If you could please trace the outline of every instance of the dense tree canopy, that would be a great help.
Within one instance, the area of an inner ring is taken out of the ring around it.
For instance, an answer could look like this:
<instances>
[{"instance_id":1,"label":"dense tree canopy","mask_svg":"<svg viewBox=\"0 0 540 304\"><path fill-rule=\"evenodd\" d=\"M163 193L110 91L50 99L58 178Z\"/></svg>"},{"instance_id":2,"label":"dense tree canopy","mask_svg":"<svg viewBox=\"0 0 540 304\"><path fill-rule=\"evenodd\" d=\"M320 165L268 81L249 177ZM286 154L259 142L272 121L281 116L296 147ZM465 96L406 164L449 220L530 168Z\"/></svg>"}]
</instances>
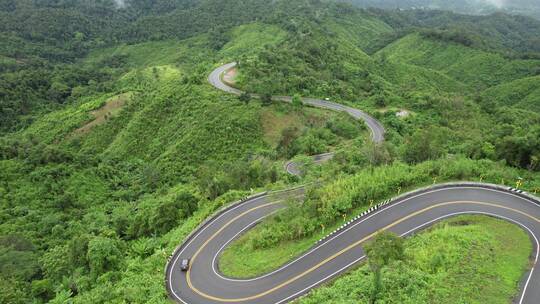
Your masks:
<instances>
[{"instance_id":1,"label":"dense tree canopy","mask_svg":"<svg viewBox=\"0 0 540 304\"><path fill-rule=\"evenodd\" d=\"M433 183L434 179L475 179L488 174L494 183L513 183L516 176L537 180L540 163L540 110L538 106L538 35L540 23L533 19L503 14L478 17L438 11L361 10L347 4L313 0L276 1L258 0L130 0L121 5L111 0L0 0L0 233L0 303L102 303L106 302L159 303L167 301L162 282L163 264L178 242L216 209L265 187L288 187L298 182L323 181L319 189L309 189L307 201L271 218L249 242L250 249L268 248L314 235L322 225L334 225L347 214L403 189ZM387 131L385 144L369 146L366 126L344 115L301 107L301 97L327 98L362 109L381 120ZM206 84L207 75L218 63L239 61L235 85L249 92L238 97L222 94ZM294 178L283 173L283 162L296 157L306 164L306 175ZM324 167L310 166L311 159L306 156L335 150L335 160ZM282 105L272 100L272 95L294 95L293 105Z\"/></svg>"}]
</instances>

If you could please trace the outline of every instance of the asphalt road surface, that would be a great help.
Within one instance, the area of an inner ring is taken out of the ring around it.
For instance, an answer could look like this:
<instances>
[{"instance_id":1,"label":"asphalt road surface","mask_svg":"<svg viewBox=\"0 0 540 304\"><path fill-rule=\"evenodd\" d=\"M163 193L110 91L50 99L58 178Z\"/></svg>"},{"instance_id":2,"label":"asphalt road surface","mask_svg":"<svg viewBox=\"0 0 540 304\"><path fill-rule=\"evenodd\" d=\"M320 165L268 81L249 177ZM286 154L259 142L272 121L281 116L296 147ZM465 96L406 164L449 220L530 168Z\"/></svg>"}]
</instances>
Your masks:
<instances>
[{"instance_id":1,"label":"asphalt road surface","mask_svg":"<svg viewBox=\"0 0 540 304\"><path fill-rule=\"evenodd\" d=\"M313 246L308 252L277 270L257 278L241 280L224 277L218 270L218 256L231 242L266 217L285 207L284 201L292 197L303 198L304 188L299 188L265 194L241 202L219 212L202 225L173 253L166 267L166 286L171 298L180 303L286 303L306 293L313 288L337 276L365 259L363 245L379 231L387 230L406 237L426 228L443 219L462 214L482 214L504 219L522 227L530 236L534 249L531 255L531 269L523 276L520 291L513 302L523 304L540 304L540 272L537 268L540 232L540 200L518 190L483 184L461 183L440 185L410 193L378 206L347 224ZM180 271L179 262L185 258L191 258L191 268L186 272ZM217 77L228 68L221 67L217 73Z\"/></svg>"},{"instance_id":2,"label":"asphalt road surface","mask_svg":"<svg viewBox=\"0 0 540 304\"><path fill-rule=\"evenodd\" d=\"M370 130L373 142L378 143L382 143L384 139L385 130L381 123L377 120L361 110L357 109L327 100L308 98L302 98L302 102L306 105L318 108L341 112L345 112L355 119L364 121L367 126ZM224 82L222 78L225 72L235 67L237 63L233 62L221 66L213 71L208 78L209 83L222 91L237 95L240 95L244 92L231 86ZM285 166L285 168L289 174L297 175L301 175L301 167L299 164L292 162L288 162ZM330 152L312 157L315 163L322 163L333 158L334 154ZM273 96L272 99L276 101L291 102L293 97L288 96ZM256 94L251 94L252 97L256 98L260 98L260 96Z\"/></svg>"}]
</instances>

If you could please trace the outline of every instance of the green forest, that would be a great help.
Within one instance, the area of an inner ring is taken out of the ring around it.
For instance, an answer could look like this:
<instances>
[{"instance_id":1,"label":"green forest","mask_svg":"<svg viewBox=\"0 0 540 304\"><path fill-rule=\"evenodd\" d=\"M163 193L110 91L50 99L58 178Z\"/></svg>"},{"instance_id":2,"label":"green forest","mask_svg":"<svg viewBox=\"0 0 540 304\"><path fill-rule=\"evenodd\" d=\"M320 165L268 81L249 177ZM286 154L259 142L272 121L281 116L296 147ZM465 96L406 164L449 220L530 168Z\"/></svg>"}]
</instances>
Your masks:
<instances>
[{"instance_id":1,"label":"green forest","mask_svg":"<svg viewBox=\"0 0 540 304\"><path fill-rule=\"evenodd\" d=\"M540 9L536 0L514 0L510 1L498 0L474 0L476 1L460 0L447 1L441 0L342 0L344 1L355 4L361 7L375 7L387 9L410 9L423 10L427 9L440 10L450 10L458 13L467 14L489 14L497 12L503 12L513 14L522 14L534 17L540 20Z\"/></svg>"},{"instance_id":2,"label":"green forest","mask_svg":"<svg viewBox=\"0 0 540 304\"><path fill-rule=\"evenodd\" d=\"M231 245L221 256L223 273L245 278L274 269L308 249L322 234L319 226L338 227L346 214L354 216L369 208L370 201L380 202L403 192L445 181L481 181L517 187L536 194L540 192L540 20L501 12L478 16L443 11L360 8L341 1L301 0L0 0L0 227L0 303L168 303L163 270L171 253L189 233L218 209L250 194L317 181L320 186L308 188L306 200L270 217ZM517 284L526 266L531 244L522 230L505 222L481 217L467 216L446 221L402 243L403 253L381 268L383 280L376 303L450 303L447 292L467 284L471 288L461 293L461 302L508 303L518 290ZM302 299L302 303L371 303L370 264L366 264ZM269 101L271 95L307 96L331 100L364 110L381 121L387 132L384 144L372 144L365 125L343 114ZM228 95L207 84L208 74L223 63L239 62L235 86L264 98ZM305 163L303 176L289 176L282 167L291 158ZM306 156L335 151L335 159L318 167ZM504 280L504 288L479 294L476 290L488 278L493 282ZM411 281L416 283L398 293L383 286ZM435 251L449 243L441 255L414 259L415 253ZM523 251L509 252L502 241L516 242ZM477 252L476 261L462 262L469 249ZM486 255L497 261L496 268L481 262Z\"/></svg>"}]
</instances>

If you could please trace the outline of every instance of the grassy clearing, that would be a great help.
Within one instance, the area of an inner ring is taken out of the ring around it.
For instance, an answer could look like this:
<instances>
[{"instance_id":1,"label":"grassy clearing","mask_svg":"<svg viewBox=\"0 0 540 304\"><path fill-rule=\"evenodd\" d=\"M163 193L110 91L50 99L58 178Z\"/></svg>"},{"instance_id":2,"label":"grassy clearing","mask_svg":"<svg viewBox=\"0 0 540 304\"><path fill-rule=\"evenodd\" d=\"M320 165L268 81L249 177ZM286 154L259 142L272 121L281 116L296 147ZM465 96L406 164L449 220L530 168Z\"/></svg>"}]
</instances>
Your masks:
<instances>
[{"instance_id":1,"label":"grassy clearing","mask_svg":"<svg viewBox=\"0 0 540 304\"><path fill-rule=\"evenodd\" d=\"M91 119L90 112L98 109L114 96L113 94L105 94L100 96L89 96L81 98L77 104L69 105L62 109L43 115L35 120L33 124L25 130L21 131L20 133L25 136L39 136L44 142L49 143L55 141L62 141L75 130L86 123Z\"/></svg>"},{"instance_id":2,"label":"grassy clearing","mask_svg":"<svg viewBox=\"0 0 540 304\"><path fill-rule=\"evenodd\" d=\"M302 127L301 117L296 112L286 113L288 114L277 112L269 108L267 109L263 109L261 113L261 122L264 132L264 138L267 143L273 146L277 145L281 137L282 132L285 128L290 127L295 127L299 128Z\"/></svg>"},{"instance_id":3,"label":"grassy clearing","mask_svg":"<svg viewBox=\"0 0 540 304\"><path fill-rule=\"evenodd\" d=\"M529 257L533 246L527 234L520 227L505 221L484 216L467 215L454 218L441 222L427 231L406 240L406 257L404 261L395 261L383 270L383 289L377 303L509 303L516 294L520 279L529 265ZM323 303L367 303L372 289L372 276L368 266L364 264L347 275L322 288L313 291L307 296L297 302L302 304Z\"/></svg>"},{"instance_id":4,"label":"grassy clearing","mask_svg":"<svg viewBox=\"0 0 540 304\"><path fill-rule=\"evenodd\" d=\"M227 71L222 77L222 81L229 85L234 86L238 72L238 70L236 67Z\"/></svg>"}]
</instances>

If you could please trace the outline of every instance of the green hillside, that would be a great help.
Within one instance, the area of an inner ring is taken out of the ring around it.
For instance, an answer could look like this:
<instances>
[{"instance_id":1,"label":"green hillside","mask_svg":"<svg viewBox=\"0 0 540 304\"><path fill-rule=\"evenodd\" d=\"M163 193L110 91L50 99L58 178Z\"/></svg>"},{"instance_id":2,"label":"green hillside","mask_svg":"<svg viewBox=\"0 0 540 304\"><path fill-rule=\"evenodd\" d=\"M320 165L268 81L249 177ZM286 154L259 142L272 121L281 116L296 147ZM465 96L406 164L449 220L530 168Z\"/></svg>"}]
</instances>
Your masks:
<instances>
[{"instance_id":1,"label":"green hillside","mask_svg":"<svg viewBox=\"0 0 540 304\"><path fill-rule=\"evenodd\" d=\"M394 32L393 28L381 20L368 15L350 14L339 14L339 13L324 21L326 24L330 32L340 38L340 43L351 43L367 53L370 53L382 43L384 43L384 38Z\"/></svg>"},{"instance_id":2,"label":"green hillside","mask_svg":"<svg viewBox=\"0 0 540 304\"><path fill-rule=\"evenodd\" d=\"M540 5L533 0L495 1L497 0L456 0L452 1L436 0L403 0L399 1L393 0L346 0L361 7L378 7L388 9L420 9L443 10L448 10L464 14L482 15L497 12L505 12L530 16L540 19Z\"/></svg>"},{"instance_id":3,"label":"green hillside","mask_svg":"<svg viewBox=\"0 0 540 304\"><path fill-rule=\"evenodd\" d=\"M516 60L506 59L502 55L475 49L456 43L431 39L420 34L411 34L391 44L379 52L377 56L383 56L392 61L411 64L439 71L460 82L475 89L482 89L529 76L534 76L540 64L540 60Z\"/></svg>"},{"instance_id":4,"label":"green hillside","mask_svg":"<svg viewBox=\"0 0 540 304\"><path fill-rule=\"evenodd\" d=\"M538 73L540 68L535 40L540 23L529 18L506 15L475 17L442 12L409 12L358 9L346 4L327 1L206 0L126 1L122 8L112 1L0 1L0 168L0 303L169 303L163 283L163 270L169 256L182 240L217 209L251 193L319 181L319 187L311 189L304 207L292 207L249 231L223 255L224 272L242 276L269 271L306 250L321 234L321 222L329 228L339 226L344 210L353 216L368 208L362 194L378 202L403 191L447 180L481 180L513 186L519 176L529 192L540 191L540 93ZM455 242L449 255L461 256L460 241L475 248L480 258L487 252L472 245L488 243L497 262L510 255L509 250L497 245L500 238L522 245L510 264L472 276L457 277L455 259L448 259L442 275L449 283L459 278L465 286L480 286L482 281L504 279L504 288L499 293L492 290L480 301L513 296L529 248L521 230L501 222L471 217L467 226L439 226L407 242L409 251L419 253L434 251L450 237ZM271 94L326 98L365 110L381 121L387 131L385 144L371 145L366 127L344 114L269 101ZM324 302L335 296L336 304L365 299L356 289L369 285L365 266L302 300L307 303ZM403 261L403 283L418 277L426 279L422 295L385 293L389 302L409 297L418 303L428 302L424 295L445 299L445 289L435 285L435 274L414 270L428 267L421 258ZM206 82L210 72L223 63L238 61L236 86L263 96L259 99L222 93ZM292 158L304 162L305 174L300 177L286 175L282 165ZM330 151L336 152L334 161L315 167L307 156ZM478 224L516 233L495 235ZM475 294L464 292L462 302L476 301ZM483 26L464 29L467 23ZM388 269L390 279L398 274Z\"/></svg>"},{"instance_id":5,"label":"green hillside","mask_svg":"<svg viewBox=\"0 0 540 304\"><path fill-rule=\"evenodd\" d=\"M540 76L535 76L516 80L511 82L505 83L498 86L492 87L486 90L482 94L482 101L487 106L502 106L517 107L526 110L538 112L540 111Z\"/></svg>"},{"instance_id":6,"label":"green hillside","mask_svg":"<svg viewBox=\"0 0 540 304\"><path fill-rule=\"evenodd\" d=\"M421 66L408 63L405 60L401 61L396 60L396 61L385 62L379 71L381 73L381 77L391 84L396 90L402 90L434 92L462 92L470 90L470 87L464 83L451 77L443 72Z\"/></svg>"}]
</instances>

